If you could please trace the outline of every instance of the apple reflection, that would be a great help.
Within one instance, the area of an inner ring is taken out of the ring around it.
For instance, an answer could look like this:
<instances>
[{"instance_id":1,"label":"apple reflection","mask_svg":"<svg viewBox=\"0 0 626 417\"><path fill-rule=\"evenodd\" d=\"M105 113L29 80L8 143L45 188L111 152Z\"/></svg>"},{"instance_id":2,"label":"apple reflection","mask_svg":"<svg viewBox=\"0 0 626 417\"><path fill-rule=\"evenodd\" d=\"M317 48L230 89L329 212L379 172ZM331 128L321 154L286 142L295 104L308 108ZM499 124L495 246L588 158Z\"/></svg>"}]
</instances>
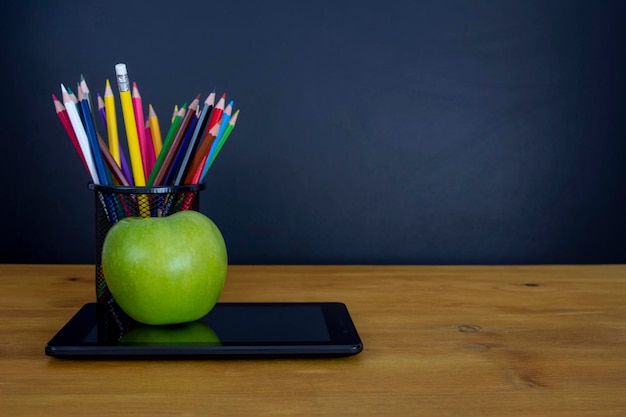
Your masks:
<instances>
[{"instance_id":1,"label":"apple reflection","mask_svg":"<svg viewBox=\"0 0 626 417\"><path fill-rule=\"evenodd\" d=\"M196 321L181 324L169 325L141 325L132 329L120 339L119 345L128 346L221 346L221 342L217 334L207 325L200 321Z\"/></svg>"}]
</instances>

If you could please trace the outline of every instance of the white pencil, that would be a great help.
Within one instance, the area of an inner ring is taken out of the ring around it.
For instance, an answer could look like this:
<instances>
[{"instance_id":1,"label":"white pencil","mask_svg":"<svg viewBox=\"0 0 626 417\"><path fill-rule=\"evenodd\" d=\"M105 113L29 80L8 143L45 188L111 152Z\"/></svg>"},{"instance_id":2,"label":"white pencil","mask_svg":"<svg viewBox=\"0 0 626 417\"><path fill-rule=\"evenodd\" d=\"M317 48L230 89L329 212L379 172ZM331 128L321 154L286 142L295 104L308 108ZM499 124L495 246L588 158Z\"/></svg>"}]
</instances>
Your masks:
<instances>
[{"instance_id":1,"label":"white pencil","mask_svg":"<svg viewBox=\"0 0 626 417\"><path fill-rule=\"evenodd\" d=\"M64 85L61 84L62 95L63 101L73 129L76 134L80 147L86 162L94 184L100 184L99 177L98 177L90 147L86 132L75 104Z\"/></svg>"}]
</instances>

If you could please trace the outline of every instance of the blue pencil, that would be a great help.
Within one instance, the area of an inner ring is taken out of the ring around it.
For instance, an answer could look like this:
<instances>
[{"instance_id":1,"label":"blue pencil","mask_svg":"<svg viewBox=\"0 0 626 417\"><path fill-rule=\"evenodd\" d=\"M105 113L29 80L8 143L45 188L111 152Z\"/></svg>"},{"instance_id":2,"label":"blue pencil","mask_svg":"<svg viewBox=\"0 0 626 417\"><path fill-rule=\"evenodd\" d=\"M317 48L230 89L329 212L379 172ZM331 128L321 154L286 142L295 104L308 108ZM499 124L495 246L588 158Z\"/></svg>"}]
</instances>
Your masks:
<instances>
[{"instance_id":1,"label":"blue pencil","mask_svg":"<svg viewBox=\"0 0 626 417\"><path fill-rule=\"evenodd\" d=\"M92 153L92 155L98 176L98 177L103 185L109 185L110 183L108 172L105 167L103 158L100 150L98 141L88 100L84 96L81 88L78 88L78 98L81 111L82 111L83 117L82 117Z\"/></svg>"},{"instance_id":2,"label":"blue pencil","mask_svg":"<svg viewBox=\"0 0 626 417\"><path fill-rule=\"evenodd\" d=\"M210 162L214 159L217 152L219 152L220 144L225 130L227 126L231 116L233 107L233 101L231 101L222 113L220 127L217 135L210 149L207 160L205 164L201 176L203 180L211 164Z\"/></svg>"},{"instance_id":3,"label":"blue pencil","mask_svg":"<svg viewBox=\"0 0 626 417\"><path fill-rule=\"evenodd\" d=\"M178 174L178 173L182 163L185 157L196 128L199 119L195 114L188 128L186 134L181 144L164 182L165 185L178 185L173 182Z\"/></svg>"}]
</instances>

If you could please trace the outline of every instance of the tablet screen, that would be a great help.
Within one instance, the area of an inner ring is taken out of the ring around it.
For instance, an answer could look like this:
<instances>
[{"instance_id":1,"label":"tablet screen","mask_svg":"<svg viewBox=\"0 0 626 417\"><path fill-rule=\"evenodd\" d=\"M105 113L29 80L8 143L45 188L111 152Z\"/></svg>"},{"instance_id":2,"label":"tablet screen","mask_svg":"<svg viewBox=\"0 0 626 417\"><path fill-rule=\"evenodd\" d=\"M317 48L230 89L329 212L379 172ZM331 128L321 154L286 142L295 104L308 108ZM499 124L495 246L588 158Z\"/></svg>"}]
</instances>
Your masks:
<instances>
[{"instance_id":1,"label":"tablet screen","mask_svg":"<svg viewBox=\"0 0 626 417\"><path fill-rule=\"evenodd\" d=\"M261 354L276 352L325 353L331 352L358 353L363 347L345 306L340 303L218 303L206 316L194 322L165 326L153 326L143 325L132 320L116 305L91 303L84 306L50 342L46 348L46 353L53 356L63 356L96 354L109 355L134 353L148 354L152 352L184 354L190 352L205 354L235 353L240 354L252 353Z\"/></svg>"}]
</instances>

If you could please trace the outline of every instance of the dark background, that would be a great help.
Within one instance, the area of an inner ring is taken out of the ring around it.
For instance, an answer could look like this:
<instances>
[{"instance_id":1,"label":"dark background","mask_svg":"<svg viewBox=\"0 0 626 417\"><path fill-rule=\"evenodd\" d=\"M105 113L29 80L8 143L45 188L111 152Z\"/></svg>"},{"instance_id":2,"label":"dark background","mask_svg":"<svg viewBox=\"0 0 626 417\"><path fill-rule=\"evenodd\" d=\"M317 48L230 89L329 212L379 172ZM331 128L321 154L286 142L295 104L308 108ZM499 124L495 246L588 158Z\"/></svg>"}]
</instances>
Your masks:
<instances>
[{"instance_id":1,"label":"dark background","mask_svg":"<svg viewBox=\"0 0 626 417\"><path fill-rule=\"evenodd\" d=\"M445 264L626 263L626 138L624 126L626 1L545 0L277 1L111 1L23 1L0 5L3 95L0 129L2 186L0 263L94 263L93 194L87 189L88 177L54 111L50 94L60 95L60 82L74 87L82 72L93 91L103 93L106 78L114 82L114 64L123 61L141 90L145 105L152 102L163 124L175 106L210 91L225 92L241 111L237 126L208 176L200 210L213 219L225 235L231 263Z\"/></svg>"}]
</instances>

